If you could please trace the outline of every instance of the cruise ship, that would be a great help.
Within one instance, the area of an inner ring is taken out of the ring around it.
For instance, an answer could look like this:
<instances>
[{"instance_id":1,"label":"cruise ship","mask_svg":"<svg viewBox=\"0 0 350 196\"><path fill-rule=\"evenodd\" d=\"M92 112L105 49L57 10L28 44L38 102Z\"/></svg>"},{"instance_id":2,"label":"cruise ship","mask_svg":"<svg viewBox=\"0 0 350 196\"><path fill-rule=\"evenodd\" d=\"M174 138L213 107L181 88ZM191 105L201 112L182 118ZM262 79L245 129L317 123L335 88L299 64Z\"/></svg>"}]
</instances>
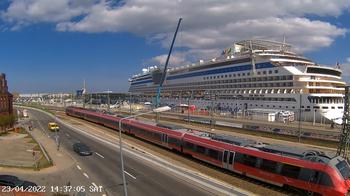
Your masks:
<instances>
[{"instance_id":1,"label":"cruise ship","mask_svg":"<svg viewBox=\"0 0 350 196\"><path fill-rule=\"evenodd\" d=\"M167 69L166 79L162 87L161 100L162 104L179 105L189 103L199 109L205 109L214 108L221 111L237 112L252 109L264 109L294 111L297 119L301 108L300 120L322 122L326 121L340 123L343 115L344 108L344 88L346 84L342 79L339 65L331 66L321 65L293 51L291 45L286 43L266 40L244 40L235 43L230 47L224 50L221 56L208 60L200 60L199 62ZM142 70L141 74L134 75L129 79L130 85L129 92L142 97L148 101L154 100L163 70L160 66L153 66Z\"/></svg>"}]
</instances>

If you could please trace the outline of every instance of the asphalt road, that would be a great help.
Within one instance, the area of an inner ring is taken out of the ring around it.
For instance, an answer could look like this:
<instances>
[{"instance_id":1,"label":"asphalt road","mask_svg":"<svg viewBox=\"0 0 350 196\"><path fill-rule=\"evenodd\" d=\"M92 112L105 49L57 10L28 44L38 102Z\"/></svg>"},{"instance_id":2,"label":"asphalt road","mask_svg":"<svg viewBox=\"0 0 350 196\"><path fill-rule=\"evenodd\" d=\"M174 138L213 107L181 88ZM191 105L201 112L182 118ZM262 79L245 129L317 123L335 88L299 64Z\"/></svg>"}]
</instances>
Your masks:
<instances>
[{"instance_id":1,"label":"asphalt road","mask_svg":"<svg viewBox=\"0 0 350 196\"><path fill-rule=\"evenodd\" d=\"M76 160L79 167L84 169L87 178L98 185L102 185L104 190L110 195L123 195L123 190L120 165L119 150L112 147L104 143L98 141L76 132L63 125L59 124L61 129L58 133L60 142L60 146L65 148L72 156ZM128 191L128 195L153 195L151 196L164 195L170 196L173 195L189 195L193 196L198 195L212 195L212 194L196 186L194 186L179 178L163 170L160 170L149 163L143 162L127 153L124 153L124 159L127 183ZM49 134L52 139L55 139L55 133L51 132L46 129L48 123L54 121L53 118L45 114L34 110L30 110L31 115L33 115ZM72 148L73 143L78 142L78 141L87 144L95 153L90 156L80 156L75 153Z\"/></svg>"}]
</instances>

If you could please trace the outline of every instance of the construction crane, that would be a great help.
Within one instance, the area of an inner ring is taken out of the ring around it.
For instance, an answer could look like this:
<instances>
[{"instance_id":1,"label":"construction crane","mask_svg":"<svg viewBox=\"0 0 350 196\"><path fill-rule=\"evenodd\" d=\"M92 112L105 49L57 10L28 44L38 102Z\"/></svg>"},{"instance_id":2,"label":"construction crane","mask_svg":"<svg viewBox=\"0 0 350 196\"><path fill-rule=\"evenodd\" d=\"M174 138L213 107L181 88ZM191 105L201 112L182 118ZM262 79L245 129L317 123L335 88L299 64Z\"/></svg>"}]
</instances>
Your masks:
<instances>
[{"instance_id":1,"label":"construction crane","mask_svg":"<svg viewBox=\"0 0 350 196\"><path fill-rule=\"evenodd\" d=\"M342 130L341 132L339 144L337 150L337 155L339 155L346 159L348 159L349 155L350 139L350 130L349 119L350 121L349 112L349 90L350 86L345 86L344 108L344 112L342 120Z\"/></svg>"},{"instance_id":2,"label":"construction crane","mask_svg":"<svg viewBox=\"0 0 350 196\"><path fill-rule=\"evenodd\" d=\"M155 107L159 107L160 106L160 102L161 90L164 82L166 78L167 69L171 53L172 53L173 46L175 42L178 30L182 20L182 18L179 18L176 30L174 34L170 48L165 64L162 76L161 77L160 83L159 84L159 88L158 86L157 91ZM157 113L157 121L159 120L159 116Z\"/></svg>"}]
</instances>

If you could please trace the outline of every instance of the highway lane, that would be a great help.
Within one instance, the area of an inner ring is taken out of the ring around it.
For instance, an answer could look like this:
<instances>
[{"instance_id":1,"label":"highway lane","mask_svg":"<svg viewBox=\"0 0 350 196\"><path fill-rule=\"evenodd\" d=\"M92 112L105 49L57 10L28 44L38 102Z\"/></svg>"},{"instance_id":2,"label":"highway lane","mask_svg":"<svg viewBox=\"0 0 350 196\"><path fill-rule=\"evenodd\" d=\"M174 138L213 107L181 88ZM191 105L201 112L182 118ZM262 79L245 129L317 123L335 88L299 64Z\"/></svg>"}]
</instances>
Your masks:
<instances>
[{"instance_id":1,"label":"highway lane","mask_svg":"<svg viewBox=\"0 0 350 196\"><path fill-rule=\"evenodd\" d=\"M122 195L122 184L119 155L119 150L98 141L96 141L84 135L82 135L60 124L61 129L58 134L61 142L61 146L65 148L77 161L81 169L85 171L85 177L98 185L102 185L107 192L112 195ZM124 157L126 176L128 183L128 194L133 195L211 195L210 193L198 187L192 185L172 175L165 171L156 168L148 163L143 162L134 157L130 156L127 152ZM78 141L85 143L95 152L92 156L84 157L77 155L72 149L72 144ZM48 122L55 121L51 117L38 111L30 110L30 113L37 118L44 128L47 128ZM54 139L55 133L44 130L49 133L50 137Z\"/></svg>"}]
</instances>

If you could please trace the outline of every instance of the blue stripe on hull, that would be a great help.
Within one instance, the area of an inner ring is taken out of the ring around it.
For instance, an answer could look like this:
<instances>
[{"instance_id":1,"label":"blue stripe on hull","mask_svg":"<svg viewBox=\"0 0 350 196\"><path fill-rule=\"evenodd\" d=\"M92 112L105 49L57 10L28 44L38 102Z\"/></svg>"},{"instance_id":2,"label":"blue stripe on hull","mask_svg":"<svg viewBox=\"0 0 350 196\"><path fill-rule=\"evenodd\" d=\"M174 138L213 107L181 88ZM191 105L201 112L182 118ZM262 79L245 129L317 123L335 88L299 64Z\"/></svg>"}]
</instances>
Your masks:
<instances>
[{"instance_id":1,"label":"blue stripe on hull","mask_svg":"<svg viewBox=\"0 0 350 196\"><path fill-rule=\"evenodd\" d=\"M165 79L167 80L171 80L184 78L201 76L205 76L209 75L227 73L234 72L251 70L252 69L252 65L250 64L246 65L245 65L230 67L217 69L211 70L202 71L198 72L190 73L180 75L170 76ZM271 68L275 66L269 62L264 62L266 63L260 63L256 64L256 69ZM147 83L152 82L152 80L146 80L144 81L137 82L130 84L133 85Z\"/></svg>"}]
</instances>

